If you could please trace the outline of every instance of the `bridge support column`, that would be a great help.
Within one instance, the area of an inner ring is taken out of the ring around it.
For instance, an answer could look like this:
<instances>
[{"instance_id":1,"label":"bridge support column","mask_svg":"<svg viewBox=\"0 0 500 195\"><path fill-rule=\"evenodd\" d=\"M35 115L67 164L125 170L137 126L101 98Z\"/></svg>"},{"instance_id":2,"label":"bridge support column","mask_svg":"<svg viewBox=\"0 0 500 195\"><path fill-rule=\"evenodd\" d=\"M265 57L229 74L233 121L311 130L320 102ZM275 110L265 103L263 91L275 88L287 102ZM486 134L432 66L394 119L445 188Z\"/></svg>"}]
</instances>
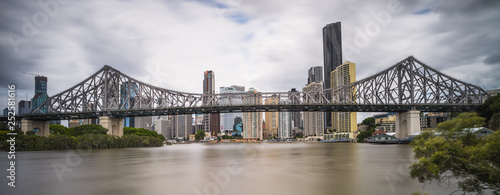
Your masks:
<instances>
[{"instance_id":1,"label":"bridge support column","mask_svg":"<svg viewBox=\"0 0 500 195\"><path fill-rule=\"evenodd\" d=\"M408 138L408 136L412 133L421 131L420 126L420 111L415 110L411 110L411 111L396 114L396 132L395 136L399 139L403 139Z\"/></svg>"},{"instance_id":2,"label":"bridge support column","mask_svg":"<svg viewBox=\"0 0 500 195\"><path fill-rule=\"evenodd\" d=\"M108 130L107 134L119 136L123 136L123 119L121 118L116 118L104 116L103 117L99 117L99 123L100 125Z\"/></svg>"},{"instance_id":3,"label":"bridge support column","mask_svg":"<svg viewBox=\"0 0 500 195\"><path fill-rule=\"evenodd\" d=\"M24 119L22 119L21 122L21 130L25 133L28 131L33 131L38 132L38 135L43 136L48 136L50 135L49 126L50 123L47 121L35 121Z\"/></svg>"}]
</instances>

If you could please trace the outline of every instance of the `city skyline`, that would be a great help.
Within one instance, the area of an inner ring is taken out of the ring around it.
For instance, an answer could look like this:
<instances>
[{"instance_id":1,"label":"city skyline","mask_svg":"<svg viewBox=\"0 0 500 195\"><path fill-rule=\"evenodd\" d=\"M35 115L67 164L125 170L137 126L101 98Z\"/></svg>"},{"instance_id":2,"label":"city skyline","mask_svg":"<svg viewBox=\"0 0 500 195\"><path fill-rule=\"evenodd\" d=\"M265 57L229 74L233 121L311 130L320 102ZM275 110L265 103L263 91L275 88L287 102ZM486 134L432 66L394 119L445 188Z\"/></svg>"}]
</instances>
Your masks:
<instances>
[{"instance_id":1,"label":"city skyline","mask_svg":"<svg viewBox=\"0 0 500 195\"><path fill-rule=\"evenodd\" d=\"M134 78L168 89L197 93L201 93L198 74L209 69L218 73L217 88L221 86L240 85L248 88L253 87L262 91L287 91L293 88L301 89L306 83L308 67L323 65L322 27L336 21L342 21L343 60L356 61L358 68L356 78L361 79L385 69L411 54L450 76L482 87L487 90L499 88L500 38L486 35L499 29L496 24L499 14L495 12L495 5L478 3L473 4L477 9L465 9L472 6L466 3L441 2L437 3L397 1L399 9L391 10L390 1L378 1L360 5L337 2L293 3L282 4L267 2L227 1L201 1L143 2L139 6L132 2L109 1L105 3L91 2L71 2L61 5L49 16L45 25L33 22L33 15L46 12L44 8L30 1L3 1L2 6L1 41L2 71L0 75L0 97L7 98L5 85L15 83L18 89L18 101L34 95L33 77L21 72L30 72L48 77L48 96L55 95L85 79L105 64L109 65ZM31 23L38 31L33 37L24 37L22 25L29 27ZM13 35L23 36L27 42L19 42L17 53L11 43ZM139 7L131 13L121 13L120 8ZM191 31L200 27L204 28L204 36L197 35ZM0 101L0 107L4 108L7 101ZM274 6L283 7L275 14ZM474 33L469 29L483 29ZM119 17L112 17L114 13L120 13ZM355 14L345 14L352 12L355 7Z\"/></svg>"}]
</instances>

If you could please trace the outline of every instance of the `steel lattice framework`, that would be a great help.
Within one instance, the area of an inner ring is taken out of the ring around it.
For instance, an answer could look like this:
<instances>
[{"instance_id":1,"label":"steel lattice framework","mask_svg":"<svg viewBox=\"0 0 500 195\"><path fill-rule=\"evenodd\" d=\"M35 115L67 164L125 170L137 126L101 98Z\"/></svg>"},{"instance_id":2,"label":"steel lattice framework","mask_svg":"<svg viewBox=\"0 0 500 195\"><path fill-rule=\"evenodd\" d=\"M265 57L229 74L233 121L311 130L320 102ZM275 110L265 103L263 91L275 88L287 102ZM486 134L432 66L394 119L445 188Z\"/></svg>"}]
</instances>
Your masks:
<instances>
[{"instance_id":1,"label":"steel lattice framework","mask_svg":"<svg viewBox=\"0 0 500 195\"><path fill-rule=\"evenodd\" d=\"M216 94L202 94L181 92L157 87L134 79L107 65L88 78L74 86L56 95L49 97L41 106L25 117L29 119L40 120L80 118L91 118L101 116L125 117L130 116L149 116L177 114L223 112L288 111L363 111L373 112L388 111L400 112L414 109L424 111L464 111L474 109L481 105L487 96L485 90L472 84L466 83L441 73L410 56L393 66L379 73L372 76L348 85L330 89L311 91L306 93L297 91L291 92L268 92L246 93ZM278 101L269 106L264 103L267 98L276 98Z\"/></svg>"}]
</instances>

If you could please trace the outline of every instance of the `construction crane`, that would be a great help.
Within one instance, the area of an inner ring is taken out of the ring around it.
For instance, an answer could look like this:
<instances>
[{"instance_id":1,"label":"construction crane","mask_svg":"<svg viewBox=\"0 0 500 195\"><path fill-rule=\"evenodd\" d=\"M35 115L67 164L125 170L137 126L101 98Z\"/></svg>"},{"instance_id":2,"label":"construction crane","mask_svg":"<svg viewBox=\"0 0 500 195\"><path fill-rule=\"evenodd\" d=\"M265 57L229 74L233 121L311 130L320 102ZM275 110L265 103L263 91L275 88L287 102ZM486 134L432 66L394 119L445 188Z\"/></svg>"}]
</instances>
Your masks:
<instances>
[{"instance_id":1,"label":"construction crane","mask_svg":"<svg viewBox=\"0 0 500 195\"><path fill-rule=\"evenodd\" d=\"M28 72L24 72L22 73L27 74L37 77L41 76L43 75L39 75L32 73Z\"/></svg>"}]
</instances>

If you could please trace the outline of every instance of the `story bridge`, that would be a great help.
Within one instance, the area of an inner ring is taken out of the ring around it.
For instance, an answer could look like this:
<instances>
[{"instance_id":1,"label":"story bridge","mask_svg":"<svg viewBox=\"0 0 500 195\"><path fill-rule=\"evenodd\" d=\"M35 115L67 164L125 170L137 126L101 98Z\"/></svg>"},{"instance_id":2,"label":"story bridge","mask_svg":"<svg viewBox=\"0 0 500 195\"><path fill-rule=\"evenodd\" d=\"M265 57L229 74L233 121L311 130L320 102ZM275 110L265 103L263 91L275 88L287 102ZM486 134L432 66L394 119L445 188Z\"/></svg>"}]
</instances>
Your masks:
<instances>
[{"instance_id":1,"label":"story bridge","mask_svg":"<svg viewBox=\"0 0 500 195\"><path fill-rule=\"evenodd\" d=\"M473 110L478 108L488 96L485 90L477 86L467 83L446 75L410 56L390 67L372 76L347 85L329 89L321 89L314 91L302 92L298 91L280 92L253 92L222 94L209 94L189 93L166 89L148 84L135 79L107 65L86 79L70 88L49 98L29 114L17 117L22 119L22 130L26 131L38 127L42 135L48 135L48 120L95 118L100 118L100 124L109 129L109 134L122 135L122 117L210 113L241 112L258 112L275 111L284 112L307 111L372 112L398 112L396 127L398 137L404 137L420 129L419 118L419 111L438 112L445 112L450 111L457 112ZM273 100L271 104L264 104L269 97ZM0 119L6 121L6 116Z\"/></svg>"}]
</instances>

